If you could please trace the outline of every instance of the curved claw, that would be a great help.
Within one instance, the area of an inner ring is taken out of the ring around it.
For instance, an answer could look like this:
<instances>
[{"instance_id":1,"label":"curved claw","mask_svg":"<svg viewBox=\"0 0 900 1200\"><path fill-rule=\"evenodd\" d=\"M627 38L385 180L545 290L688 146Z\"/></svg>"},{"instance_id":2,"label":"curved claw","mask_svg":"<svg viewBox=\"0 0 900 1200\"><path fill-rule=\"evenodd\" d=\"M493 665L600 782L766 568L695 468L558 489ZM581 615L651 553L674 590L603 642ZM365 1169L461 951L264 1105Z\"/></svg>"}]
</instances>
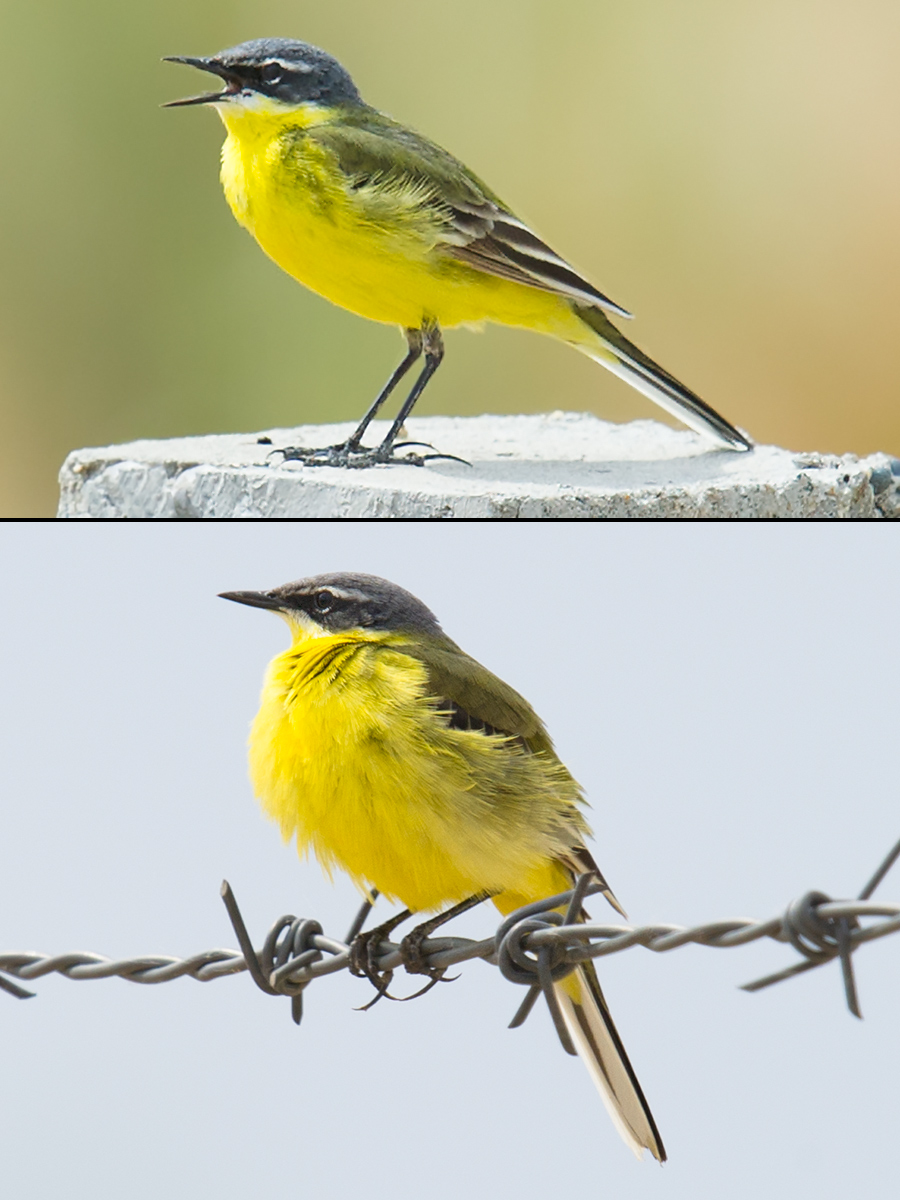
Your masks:
<instances>
[{"instance_id":1,"label":"curved claw","mask_svg":"<svg viewBox=\"0 0 900 1200\"><path fill-rule=\"evenodd\" d=\"M392 997L388 990L393 977L393 972L386 972L380 983L377 986L376 994L368 1003L354 1010L360 1012L367 1012L377 1004L381 999L386 998L392 1000L398 1000L402 998Z\"/></svg>"},{"instance_id":2,"label":"curved claw","mask_svg":"<svg viewBox=\"0 0 900 1200\"><path fill-rule=\"evenodd\" d=\"M353 1010L360 1012L366 1012L373 1008L381 999L387 999L393 1002L406 1003L422 997L432 990L437 984L457 981L461 976L456 976L447 978L443 971L428 982L425 986L412 995L404 997L398 997L391 995L388 989L392 980L393 972L388 973L374 998L364 1005Z\"/></svg>"},{"instance_id":3,"label":"curved claw","mask_svg":"<svg viewBox=\"0 0 900 1200\"><path fill-rule=\"evenodd\" d=\"M283 461L292 461L306 455L316 453L315 451L306 448L294 447L289 447L285 448L273 448L266 456L267 460L272 458L276 454L282 456Z\"/></svg>"},{"instance_id":4,"label":"curved claw","mask_svg":"<svg viewBox=\"0 0 900 1200\"><path fill-rule=\"evenodd\" d=\"M471 468L471 463L456 456L435 452L434 454L422 456L412 455L400 461L413 462L417 465L422 465L426 462L440 460L458 462ZM396 444L392 450L400 450L408 447L419 446L427 449L436 450L432 444L420 442L405 442Z\"/></svg>"},{"instance_id":5,"label":"curved claw","mask_svg":"<svg viewBox=\"0 0 900 1200\"><path fill-rule=\"evenodd\" d=\"M417 992L409 996L401 998L390 996L387 998L400 1002L408 1002L419 998L425 995L440 983L447 983L457 981L461 976L456 976L447 978L443 969L439 974L435 975L424 987Z\"/></svg>"},{"instance_id":6,"label":"curved claw","mask_svg":"<svg viewBox=\"0 0 900 1200\"><path fill-rule=\"evenodd\" d=\"M454 461L466 466L472 468L472 463L457 456L436 453L435 454L422 457L424 462L441 460L442 461Z\"/></svg>"}]
</instances>

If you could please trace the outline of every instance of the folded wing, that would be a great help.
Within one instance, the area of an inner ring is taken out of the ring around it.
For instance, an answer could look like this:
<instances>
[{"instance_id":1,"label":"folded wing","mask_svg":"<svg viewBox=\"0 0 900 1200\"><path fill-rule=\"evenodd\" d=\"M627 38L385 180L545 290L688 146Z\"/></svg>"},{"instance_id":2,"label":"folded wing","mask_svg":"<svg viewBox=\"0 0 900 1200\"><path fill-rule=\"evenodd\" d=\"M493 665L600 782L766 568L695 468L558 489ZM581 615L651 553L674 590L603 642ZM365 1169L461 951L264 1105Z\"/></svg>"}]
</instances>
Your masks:
<instances>
[{"instance_id":1,"label":"folded wing","mask_svg":"<svg viewBox=\"0 0 900 1200\"><path fill-rule=\"evenodd\" d=\"M315 126L304 134L332 152L350 187L376 208L388 197L402 197L430 210L436 249L480 271L563 296L578 303L593 305L623 318L632 316L581 276L509 210L497 196L461 162L421 135L368 108L344 115L343 121Z\"/></svg>"}]
</instances>

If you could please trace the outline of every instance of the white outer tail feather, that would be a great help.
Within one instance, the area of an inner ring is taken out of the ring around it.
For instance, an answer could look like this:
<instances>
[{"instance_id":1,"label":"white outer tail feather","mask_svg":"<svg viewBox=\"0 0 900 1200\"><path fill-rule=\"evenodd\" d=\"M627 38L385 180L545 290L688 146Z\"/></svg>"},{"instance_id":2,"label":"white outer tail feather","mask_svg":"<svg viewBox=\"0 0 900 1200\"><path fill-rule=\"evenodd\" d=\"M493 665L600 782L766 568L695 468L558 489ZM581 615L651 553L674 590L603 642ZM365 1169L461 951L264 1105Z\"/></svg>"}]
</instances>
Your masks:
<instances>
[{"instance_id":1,"label":"white outer tail feather","mask_svg":"<svg viewBox=\"0 0 900 1200\"><path fill-rule=\"evenodd\" d=\"M576 974L581 987L582 1002L578 1005L566 991L563 984L557 984L554 988L569 1033L573 1043L596 1085L618 1132L639 1159L643 1158L643 1150L648 1148L659 1161L665 1161L665 1152L646 1110L646 1103L633 1083L631 1074L610 1031L611 1020L596 1002L585 974L580 969Z\"/></svg>"}]
</instances>

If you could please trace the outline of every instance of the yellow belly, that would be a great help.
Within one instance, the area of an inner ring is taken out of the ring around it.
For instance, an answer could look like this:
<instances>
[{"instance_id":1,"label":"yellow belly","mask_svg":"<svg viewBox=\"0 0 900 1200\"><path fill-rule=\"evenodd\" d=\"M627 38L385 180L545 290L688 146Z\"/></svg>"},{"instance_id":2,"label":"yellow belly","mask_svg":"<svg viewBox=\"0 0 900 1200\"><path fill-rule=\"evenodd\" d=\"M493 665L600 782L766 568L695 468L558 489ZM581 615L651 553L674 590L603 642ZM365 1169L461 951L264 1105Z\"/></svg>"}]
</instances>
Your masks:
<instances>
[{"instance_id":1,"label":"yellow belly","mask_svg":"<svg viewBox=\"0 0 900 1200\"><path fill-rule=\"evenodd\" d=\"M558 296L483 273L440 253L412 211L402 233L393 219L379 225L328 167L326 156L312 146L299 164L295 158L290 177L280 170L280 128L274 119L267 124L260 118L231 123L222 158L222 182L232 212L276 263L302 284L338 305L372 320L415 329L431 318L448 327L488 320L533 329L578 342L587 333L567 302Z\"/></svg>"},{"instance_id":2,"label":"yellow belly","mask_svg":"<svg viewBox=\"0 0 900 1200\"><path fill-rule=\"evenodd\" d=\"M343 868L361 888L373 887L415 911L437 909L484 891L503 893L497 904L505 911L568 887L568 876L555 857L563 847L577 787L558 765L527 753L512 753L503 739L448 728L426 697L426 672L420 663L385 646L380 636L343 635L312 639L279 656L271 663L250 740L250 777L266 812L279 823L285 839L295 838L301 852L313 851L326 870Z\"/></svg>"}]
</instances>

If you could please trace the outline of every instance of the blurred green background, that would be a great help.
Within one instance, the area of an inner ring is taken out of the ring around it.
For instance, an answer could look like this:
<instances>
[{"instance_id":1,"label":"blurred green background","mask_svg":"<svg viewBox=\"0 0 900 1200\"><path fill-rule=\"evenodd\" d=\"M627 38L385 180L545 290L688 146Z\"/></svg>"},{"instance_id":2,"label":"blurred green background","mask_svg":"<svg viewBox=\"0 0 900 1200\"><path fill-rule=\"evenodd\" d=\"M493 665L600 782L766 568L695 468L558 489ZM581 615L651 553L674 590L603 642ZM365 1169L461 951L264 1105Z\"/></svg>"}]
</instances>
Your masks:
<instances>
[{"instance_id":1,"label":"blurred green background","mask_svg":"<svg viewBox=\"0 0 900 1200\"><path fill-rule=\"evenodd\" d=\"M0 128L0 514L30 516L54 512L58 466L70 448L136 439L357 418L402 353L398 333L339 311L284 276L234 223L219 190L216 159L224 131L214 111L161 111L158 104L196 89L189 70L158 62L162 54L205 54L256 36L293 36L322 45L349 66L367 101L423 131L465 160L559 251L640 319L629 330L639 344L758 440L808 450L900 453L900 411L895 364L900 304L900 9L895 0L555 0L463 0L431 6L404 0L0 0L3 118ZM586 409L618 421L661 412L579 354L534 335L492 327L483 335L450 332L448 361L419 408L423 414Z\"/></svg>"}]
</instances>

